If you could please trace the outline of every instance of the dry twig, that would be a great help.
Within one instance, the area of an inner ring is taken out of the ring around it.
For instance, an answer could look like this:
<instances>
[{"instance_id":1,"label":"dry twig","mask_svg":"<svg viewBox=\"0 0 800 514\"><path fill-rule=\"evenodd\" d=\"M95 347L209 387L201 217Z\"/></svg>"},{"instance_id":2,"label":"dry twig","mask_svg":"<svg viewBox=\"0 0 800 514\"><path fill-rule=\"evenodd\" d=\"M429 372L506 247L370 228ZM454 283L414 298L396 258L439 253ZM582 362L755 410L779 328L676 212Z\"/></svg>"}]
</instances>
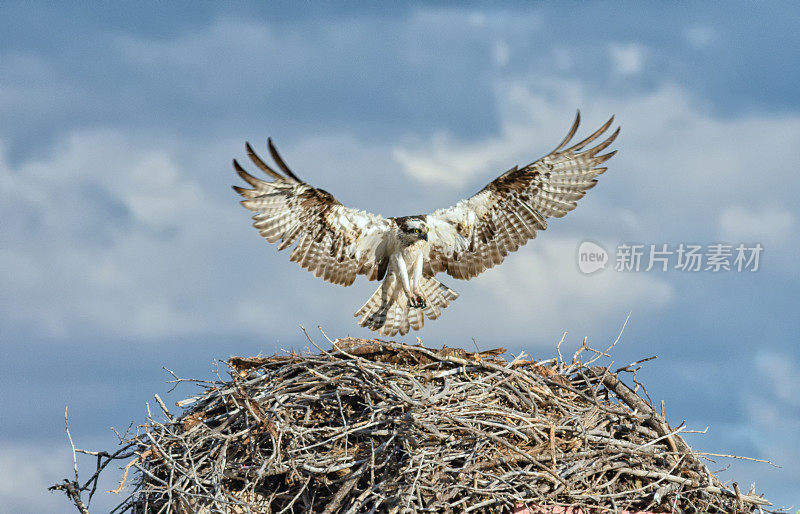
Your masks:
<instances>
[{"instance_id":1,"label":"dry twig","mask_svg":"<svg viewBox=\"0 0 800 514\"><path fill-rule=\"evenodd\" d=\"M203 383L204 393L179 403L186 410L174 417L159 400L166 421L150 420L123 443L127 452L105 456L101 466L135 456L124 469L137 472L132 494L118 507L121 512L487 512L508 513L518 505L570 507L588 512L592 509L697 513L753 512L770 503L760 496L728 488L715 477L679 435L684 426L672 429L658 412L608 368L555 359L539 363L519 357L508 363L499 357L500 349L474 353L452 348L433 349L384 341L347 338L333 341L333 349L311 354L229 359L231 379ZM81 512L80 490L76 480L54 487L66 490ZM607 351L593 350L584 344L580 351L594 352L589 364Z\"/></svg>"}]
</instances>

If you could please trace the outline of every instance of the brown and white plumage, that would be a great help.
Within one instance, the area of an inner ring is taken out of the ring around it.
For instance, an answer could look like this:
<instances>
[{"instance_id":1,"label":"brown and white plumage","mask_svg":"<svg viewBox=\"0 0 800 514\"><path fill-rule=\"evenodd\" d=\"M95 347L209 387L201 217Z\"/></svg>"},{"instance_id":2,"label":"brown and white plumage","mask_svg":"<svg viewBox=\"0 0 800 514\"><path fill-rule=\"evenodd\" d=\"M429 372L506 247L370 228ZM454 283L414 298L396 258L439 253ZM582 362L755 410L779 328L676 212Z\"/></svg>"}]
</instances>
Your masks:
<instances>
[{"instance_id":1,"label":"brown and white plumage","mask_svg":"<svg viewBox=\"0 0 800 514\"><path fill-rule=\"evenodd\" d=\"M269 182L258 179L247 173L235 159L233 165L237 172L254 189L233 188L246 199L241 202L246 208L256 212L253 225L269 243L279 242L278 251L297 243L289 258L328 282L347 286L351 285L358 274L364 274L371 280L383 279L388 261L384 236L390 225L390 221L381 216L345 207L326 191L313 187L299 179L286 165L270 140L268 146L277 165L286 175L281 175L261 160L248 143L246 149L252 161L263 171L275 180Z\"/></svg>"},{"instance_id":2,"label":"brown and white plumage","mask_svg":"<svg viewBox=\"0 0 800 514\"><path fill-rule=\"evenodd\" d=\"M514 167L491 182L478 193L448 208L438 210L428 216L428 223L432 248L427 273L432 274L443 271L457 279L468 279L502 262L507 254L514 251L536 236L536 232L547 228L546 218L553 217L559 218L575 208L579 199L598 182L596 177L608 168L598 166L613 156L616 151L600 155L617 137L619 128L595 147L583 149L606 132L613 122L613 117L586 139L567 147L581 122L578 114L569 132L558 147L549 154L522 168Z\"/></svg>"},{"instance_id":3,"label":"brown and white plumage","mask_svg":"<svg viewBox=\"0 0 800 514\"><path fill-rule=\"evenodd\" d=\"M332 195L301 180L287 167L270 140L267 147L282 174L269 166L246 144L252 162L274 180L264 181L250 175L234 160L234 169L253 189L233 187L244 199L241 204L255 212L254 225L262 236L282 250L296 243L290 259L327 281L347 286L361 273L371 280L383 280L382 284L356 314L361 325L389 336L421 328L425 316L433 320L458 295L433 277L442 270L456 279L468 279L502 262L509 252L515 251L547 226L546 218L561 217L576 207L576 203L597 181L596 177L607 169L599 166L617 152L602 153L617 137L619 128L595 146L587 148L610 128L613 117L589 137L568 147L580 122L579 113L568 134L557 148L549 154L522 168L515 167L494 180L472 197L427 215L388 218L343 206Z\"/></svg>"}]
</instances>

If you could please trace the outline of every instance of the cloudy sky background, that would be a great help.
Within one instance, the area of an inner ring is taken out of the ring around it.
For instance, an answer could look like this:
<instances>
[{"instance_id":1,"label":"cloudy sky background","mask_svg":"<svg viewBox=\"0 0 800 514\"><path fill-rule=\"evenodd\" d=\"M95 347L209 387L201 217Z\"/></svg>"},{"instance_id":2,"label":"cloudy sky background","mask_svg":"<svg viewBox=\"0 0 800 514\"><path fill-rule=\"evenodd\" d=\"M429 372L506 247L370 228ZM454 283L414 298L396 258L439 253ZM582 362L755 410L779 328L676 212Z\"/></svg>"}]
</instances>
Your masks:
<instances>
[{"instance_id":1,"label":"cloudy sky background","mask_svg":"<svg viewBox=\"0 0 800 514\"><path fill-rule=\"evenodd\" d=\"M299 325L324 328L330 336L369 336L351 316L376 287L361 278L349 289L320 282L260 239L234 195L231 158L245 159L244 140L265 152L266 137L272 135L287 162L303 178L334 193L341 202L389 216L432 211L470 195L503 170L532 161L557 146L580 107L584 136L615 113L622 130L609 171L577 209L494 269L469 282L442 279L463 296L418 335L428 345L503 347L548 359L565 330L567 351L576 349L585 335L597 347L614 340L629 312L632 316L613 357L619 364L658 354L640 373L654 401L665 400L670 422L710 431L689 441L698 449L770 459L783 468L740 461L711 464L747 489L751 482L780 506L800 505L800 396L797 301L800 134L799 10L794 4L525 4L317 6L309 10L244 3L52 6L4 2L0 9L0 340L6 364L0 379L0 505L9 512L68 512L66 500L42 489L69 474L72 464L63 428L64 407L69 405L72 436L79 447L111 449L117 440L109 428L143 420L155 391L172 403L194 392L186 387L166 396L164 365L182 376L211 377L215 359L306 347ZM576 247L587 238L613 250L619 243L762 243L764 250L757 273L602 272L582 276L576 265ZM102 493L94 507L105 509L115 501ZM92 462L80 461L82 475L89 476Z\"/></svg>"}]
</instances>

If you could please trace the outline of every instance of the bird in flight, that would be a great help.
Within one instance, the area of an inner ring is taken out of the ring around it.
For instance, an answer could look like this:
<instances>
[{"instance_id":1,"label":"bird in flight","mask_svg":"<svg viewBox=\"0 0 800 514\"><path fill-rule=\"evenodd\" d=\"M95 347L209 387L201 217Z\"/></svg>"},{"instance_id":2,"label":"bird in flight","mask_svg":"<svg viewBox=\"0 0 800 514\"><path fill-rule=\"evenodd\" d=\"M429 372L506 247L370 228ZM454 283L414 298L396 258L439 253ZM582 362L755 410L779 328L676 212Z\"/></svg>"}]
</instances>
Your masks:
<instances>
[{"instance_id":1,"label":"bird in flight","mask_svg":"<svg viewBox=\"0 0 800 514\"><path fill-rule=\"evenodd\" d=\"M576 207L576 203L597 181L596 177L608 169L600 166L617 152L602 153L617 137L620 128L594 146L588 147L608 131L614 116L595 132L580 142L570 145L580 123L579 111L569 132L554 151L526 166L511 168L474 195L451 206L426 215L415 215L389 218L344 206L328 192L304 182L287 166L270 139L268 148L278 170L265 163L246 142L246 150L252 162L273 180L262 180L251 175L234 159L233 165L239 176L253 188L232 187L244 198L240 204L255 213L253 225L269 243L278 243L278 251L296 244L289 259L327 281L344 286L350 286L359 274L382 282L375 292L355 314L361 325L386 336L404 335L411 329L421 329L425 317L434 320L459 295L434 277L442 271L457 279L467 280L502 262L508 253L515 251L547 226L546 218L563 216Z\"/></svg>"}]
</instances>

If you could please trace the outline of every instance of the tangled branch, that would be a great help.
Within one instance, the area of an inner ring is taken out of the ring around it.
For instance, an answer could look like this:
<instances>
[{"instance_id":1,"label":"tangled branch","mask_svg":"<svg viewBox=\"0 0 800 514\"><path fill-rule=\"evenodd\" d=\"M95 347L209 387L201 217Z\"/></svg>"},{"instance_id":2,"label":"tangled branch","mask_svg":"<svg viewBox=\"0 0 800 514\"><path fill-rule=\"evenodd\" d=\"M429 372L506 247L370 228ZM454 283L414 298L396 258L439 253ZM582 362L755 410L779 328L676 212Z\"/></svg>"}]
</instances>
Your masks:
<instances>
[{"instance_id":1,"label":"tangled branch","mask_svg":"<svg viewBox=\"0 0 800 514\"><path fill-rule=\"evenodd\" d=\"M704 513L757 512L771 504L752 490L747 494L723 484L681 438L682 426L674 428L618 376L630 368L614 371L594 364L597 360L565 362L560 358L539 363L521 356L508 362L498 356L505 351L473 352L449 348L437 350L392 342L346 338L334 341L333 349L314 354L229 359L230 379L203 383L203 393L178 403L185 411L174 417L158 398L167 420L151 419L121 445L126 451L98 458L98 474L110 461L127 462L120 490L125 489L128 469L135 470L131 493L116 509L121 512L347 512L511 512L528 506L534 513L542 506L570 508L571 512L632 511ZM69 482L78 495L92 484Z\"/></svg>"}]
</instances>

